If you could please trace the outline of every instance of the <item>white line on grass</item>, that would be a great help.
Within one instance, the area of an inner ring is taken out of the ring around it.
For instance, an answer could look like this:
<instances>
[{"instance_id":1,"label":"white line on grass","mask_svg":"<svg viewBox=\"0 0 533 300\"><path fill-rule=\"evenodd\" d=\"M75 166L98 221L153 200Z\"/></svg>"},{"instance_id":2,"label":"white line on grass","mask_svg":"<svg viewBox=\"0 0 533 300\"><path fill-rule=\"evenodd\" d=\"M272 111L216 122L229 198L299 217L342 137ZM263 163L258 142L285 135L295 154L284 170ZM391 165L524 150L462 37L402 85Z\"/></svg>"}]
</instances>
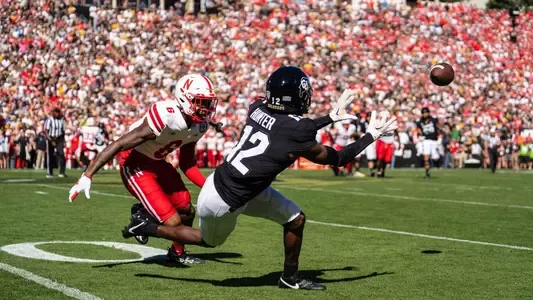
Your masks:
<instances>
[{"instance_id":1,"label":"white line on grass","mask_svg":"<svg viewBox=\"0 0 533 300\"><path fill-rule=\"evenodd\" d=\"M91 194L101 195L114 197L118 197L132 199L134 198L132 196L115 194L114 194L102 192L94 191L91 190ZM70 188L52 185L44 184L38 184L41 186L49 188L64 190L70 190ZM67 197L66 195L65 197Z\"/></svg>"},{"instance_id":2,"label":"white line on grass","mask_svg":"<svg viewBox=\"0 0 533 300\"><path fill-rule=\"evenodd\" d=\"M451 241L473 244L483 245L514 249L521 250L533 251L533 248L526 247L485 242L468 240L437 236L422 234L400 231L378 228L374 228L370 227L349 225L323 222L311 220L307 220L307 222L315 224L337 227L349 228L356 229L389 233L426 238L433 239Z\"/></svg>"},{"instance_id":3,"label":"white line on grass","mask_svg":"<svg viewBox=\"0 0 533 300\"><path fill-rule=\"evenodd\" d=\"M474 244L499 247L522 250L533 251L533 248L493 243L460 239L445 237L422 234L391 230L387 229L358 226L323 222L311 220L307 220L307 222L317 224L325 225L329 226L349 228L365 230L383 232L404 235L434 239L452 241ZM113 197L125 197L122 195L107 193L105 195ZM62 189L69 189L55 186L41 185L45 186ZM304 189L307 190L314 190L323 191L317 189ZM382 196L379 194L374 194L377 196ZM294 188L290 187L293 189L297 189L299 188ZM470 202L464 202L469 204ZM330 192L329 190L326 191Z\"/></svg>"},{"instance_id":4,"label":"white line on grass","mask_svg":"<svg viewBox=\"0 0 533 300\"><path fill-rule=\"evenodd\" d=\"M36 194L47 195L48 195L48 192L40 191L35 191Z\"/></svg>"},{"instance_id":5,"label":"white line on grass","mask_svg":"<svg viewBox=\"0 0 533 300\"><path fill-rule=\"evenodd\" d=\"M422 201L440 202L447 203L453 203L462 204L483 206L504 207L526 209L533 210L533 206L515 205L509 205L493 203L466 201L448 199L432 198L420 198L416 197L395 195L385 194L367 193L354 191L338 190L331 189L313 188L299 188L295 187L285 186L286 188L298 190L315 191L331 193L344 194L349 194L361 196L365 196L405 200Z\"/></svg>"},{"instance_id":6,"label":"white line on grass","mask_svg":"<svg viewBox=\"0 0 533 300\"><path fill-rule=\"evenodd\" d=\"M13 274L24 278L24 279L32 281L49 289L52 289L61 292L66 295L73 298L83 300L103 300L96 296L89 293L83 292L77 289L69 287L46 278L37 275L23 269L20 269L4 263L0 263L0 269Z\"/></svg>"}]
</instances>

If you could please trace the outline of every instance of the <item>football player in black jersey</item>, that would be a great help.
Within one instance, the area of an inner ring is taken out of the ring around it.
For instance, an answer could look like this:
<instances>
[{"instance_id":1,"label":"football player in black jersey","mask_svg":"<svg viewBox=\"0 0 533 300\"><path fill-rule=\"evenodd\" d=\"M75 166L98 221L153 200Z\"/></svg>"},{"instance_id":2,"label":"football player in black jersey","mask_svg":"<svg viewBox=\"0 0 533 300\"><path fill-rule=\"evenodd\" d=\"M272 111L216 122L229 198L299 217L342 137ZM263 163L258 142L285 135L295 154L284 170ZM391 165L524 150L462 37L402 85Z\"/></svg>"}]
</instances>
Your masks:
<instances>
[{"instance_id":1,"label":"football player in black jersey","mask_svg":"<svg viewBox=\"0 0 533 300\"><path fill-rule=\"evenodd\" d=\"M300 68L287 66L279 68L270 75L266 87L266 99L254 103L250 106L247 120L237 145L222 164L207 179L199 195L197 209L200 220L200 230L184 226L170 227L154 224L139 215L134 216L131 223L122 231L125 238L137 235L155 236L185 243L214 247L222 244L235 228L238 216L242 214L271 220L281 225L284 231L285 260L283 273L278 282L280 288L315 290L325 290L325 285L300 277L297 273L305 220L305 215L297 205L270 186L276 176L292 164L299 157L304 157L313 162L324 165L343 166L352 161L363 149L382 135L395 130L397 126L394 118L378 118L375 112L364 136L339 151L317 143L316 138L317 130L334 122L356 117L346 114L345 108L354 98L354 90L346 90L334 105L329 115L315 119L303 118L311 102L313 91L308 77Z\"/></svg>"},{"instance_id":2,"label":"football player in black jersey","mask_svg":"<svg viewBox=\"0 0 533 300\"><path fill-rule=\"evenodd\" d=\"M422 115L421 119L417 120L416 124L424 138L423 142L423 146L424 164L426 173L425 175L426 179L430 179L430 159L434 160L438 160L440 157L438 150L438 119L430 116L430 110L425 106L422 110Z\"/></svg>"}]
</instances>

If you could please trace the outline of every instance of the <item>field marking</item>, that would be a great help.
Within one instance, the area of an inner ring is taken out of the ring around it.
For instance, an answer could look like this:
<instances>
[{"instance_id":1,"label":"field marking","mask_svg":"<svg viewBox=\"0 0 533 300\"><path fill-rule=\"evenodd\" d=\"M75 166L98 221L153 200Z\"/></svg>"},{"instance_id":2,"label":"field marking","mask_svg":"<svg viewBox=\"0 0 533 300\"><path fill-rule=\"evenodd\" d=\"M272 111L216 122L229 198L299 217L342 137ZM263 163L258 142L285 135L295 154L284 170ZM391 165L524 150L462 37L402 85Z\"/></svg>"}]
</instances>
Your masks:
<instances>
[{"instance_id":1,"label":"field marking","mask_svg":"<svg viewBox=\"0 0 533 300\"><path fill-rule=\"evenodd\" d=\"M48 192L40 191L35 191L36 194L44 195L48 195L49 193Z\"/></svg>"},{"instance_id":2,"label":"field marking","mask_svg":"<svg viewBox=\"0 0 533 300\"><path fill-rule=\"evenodd\" d=\"M92 294L78 290L79 289L69 287L63 284L58 283L47 278L42 277L30 272L23 269L17 268L7 264L0 263L0 269L28 280L32 281L49 289L55 290L60 292L70 297L81 300L102 300L102 299Z\"/></svg>"},{"instance_id":3,"label":"field marking","mask_svg":"<svg viewBox=\"0 0 533 300\"><path fill-rule=\"evenodd\" d=\"M134 197L132 196L116 194L101 192L91 190L91 194L101 195L115 197L119 197L123 198L134 199ZM39 184L39 186L41 186L49 188L64 190L70 190L70 188L46 184Z\"/></svg>"},{"instance_id":4,"label":"field marking","mask_svg":"<svg viewBox=\"0 0 533 300\"><path fill-rule=\"evenodd\" d=\"M147 246L115 242L83 241L50 241L48 242L33 242L7 245L0 247L0 250L13 255L26 258L53 261L84 263L116 263L137 262L147 260L157 256L165 255L167 253L160 249ZM100 260L81 258L72 257L61 255L43 250L36 247L37 246L47 244L78 244L102 246L114 249L118 249L130 252L136 253L141 257L134 259L106 260Z\"/></svg>"},{"instance_id":5,"label":"field marking","mask_svg":"<svg viewBox=\"0 0 533 300\"><path fill-rule=\"evenodd\" d=\"M533 248L526 247L522 246L518 246L485 242L461 239L430 235L400 231L379 228L375 228L362 226L349 225L334 223L323 222L311 220L307 220L307 222L315 224L337 227L357 229L364 230L382 232L403 235L418 237L433 239L458 242L473 244L506 248L520 250L533 251Z\"/></svg>"},{"instance_id":6,"label":"field marking","mask_svg":"<svg viewBox=\"0 0 533 300\"><path fill-rule=\"evenodd\" d=\"M3 180L2 183L25 183L38 181L35 179L6 179L8 180Z\"/></svg>"},{"instance_id":7,"label":"field marking","mask_svg":"<svg viewBox=\"0 0 533 300\"><path fill-rule=\"evenodd\" d=\"M420 198L416 197L395 195L385 194L379 194L362 192L342 190L333 190L318 188L302 188L292 187L286 186L286 188L298 190L315 191L330 193L345 194L350 194L354 195L376 197L407 200L424 201L451 203L462 204L483 206L504 207L514 208L525 209L533 210L533 206L517 205L511 205L492 203L481 202L467 201L455 200L451 199L429 198Z\"/></svg>"}]
</instances>

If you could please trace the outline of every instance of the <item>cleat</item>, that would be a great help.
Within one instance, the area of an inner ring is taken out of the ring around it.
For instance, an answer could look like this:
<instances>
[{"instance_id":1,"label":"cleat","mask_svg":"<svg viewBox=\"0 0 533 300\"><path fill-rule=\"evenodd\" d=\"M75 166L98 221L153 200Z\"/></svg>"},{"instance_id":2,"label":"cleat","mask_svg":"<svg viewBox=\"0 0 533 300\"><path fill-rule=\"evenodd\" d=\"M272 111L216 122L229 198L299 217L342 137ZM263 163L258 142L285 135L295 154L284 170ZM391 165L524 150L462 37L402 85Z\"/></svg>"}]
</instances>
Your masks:
<instances>
[{"instance_id":1,"label":"cleat","mask_svg":"<svg viewBox=\"0 0 533 300\"><path fill-rule=\"evenodd\" d=\"M131 222L122 230L122 234L124 238L128 238L133 237L139 235L146 235L145 232L146 226L151 223L147 218L140 214L134 214L131 218Z\"/></svg>"},{"instance_id":2,"label":"cleat","mask_svg":"<svg viewBox=\"0 0 533 300\"><path fill-rule=\"evenodd\" d=\"M151 216L146 213L146 211L143 206L139 203L135 203L131 208L131 215L139 214L143 217L147 218L149 220L153 223L157 223L156 222ZM144 235L136 235L134 237L138 243L139 243L144 245L148 243L149 239L149 237Z\"/></svg>"},{"instance_id":3,"label":"cleat","mask_svg":"<svg viewBox=\"0 0 533 300\"><path fill-rule=\"evenodd\" d=\"M316 282L313 281L309 279L302 278L297 275L292 276L290 277L286 277L282 275L279 280L278 283L279 288L297 289L306 290L325 290L326 288L323 284Z\"/></svg>"},{"instance_id":4,"label":"cleat","mask_svg":"<svg viewBox=\"0 0 533 300\"><path fill-rule=\"evenodd\" d=\"M54 176L52 175L48 175L50 174L46 175L46 178L54 178Z\"/></svg>"},{"instance_id":5,"label":"cleat","mask_svg":"<svg viewBox=\"0 0 533 300\"><path fill-rule=\"evenodd\" d=\"M59 174L58 177L61 178L65 178L68 177L64 174Z\"/></svg>"},{"instance_id":6,"label":"cleat","mask_svg":"<svg viewBox=\"0 0 533 300\"><path fill-rule=\"evenodd\" d=\"M173 248L169 248L167 255L168 260L172 261L173 262L186 265L189 264L204 264L204 261L201 259L190 255L185 251L183 251L181 255L178 255L174 249Z\"/></svg>"}]
</instances>

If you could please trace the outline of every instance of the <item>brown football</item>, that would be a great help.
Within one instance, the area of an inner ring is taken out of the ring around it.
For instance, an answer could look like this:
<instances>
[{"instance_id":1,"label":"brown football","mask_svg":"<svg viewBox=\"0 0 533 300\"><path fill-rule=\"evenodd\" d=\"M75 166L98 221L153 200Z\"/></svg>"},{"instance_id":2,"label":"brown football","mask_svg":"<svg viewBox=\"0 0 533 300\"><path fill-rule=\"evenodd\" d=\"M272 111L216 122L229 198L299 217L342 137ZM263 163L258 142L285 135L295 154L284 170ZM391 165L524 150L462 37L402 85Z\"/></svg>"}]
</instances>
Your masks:
<instances>
[{"instance_id":1,"label":"brown football","mask_svg":"<svg viewBox=\"0 0 533 300\"><path fill-rule=\"evenodd\" d=\"M450 64L442 62L434 65L430 68L430 73L429 75L431 80L433 84L440 86L446 86L453 82L455 76L455 72L453 68Z\"/></svg>"}]
</instances>

